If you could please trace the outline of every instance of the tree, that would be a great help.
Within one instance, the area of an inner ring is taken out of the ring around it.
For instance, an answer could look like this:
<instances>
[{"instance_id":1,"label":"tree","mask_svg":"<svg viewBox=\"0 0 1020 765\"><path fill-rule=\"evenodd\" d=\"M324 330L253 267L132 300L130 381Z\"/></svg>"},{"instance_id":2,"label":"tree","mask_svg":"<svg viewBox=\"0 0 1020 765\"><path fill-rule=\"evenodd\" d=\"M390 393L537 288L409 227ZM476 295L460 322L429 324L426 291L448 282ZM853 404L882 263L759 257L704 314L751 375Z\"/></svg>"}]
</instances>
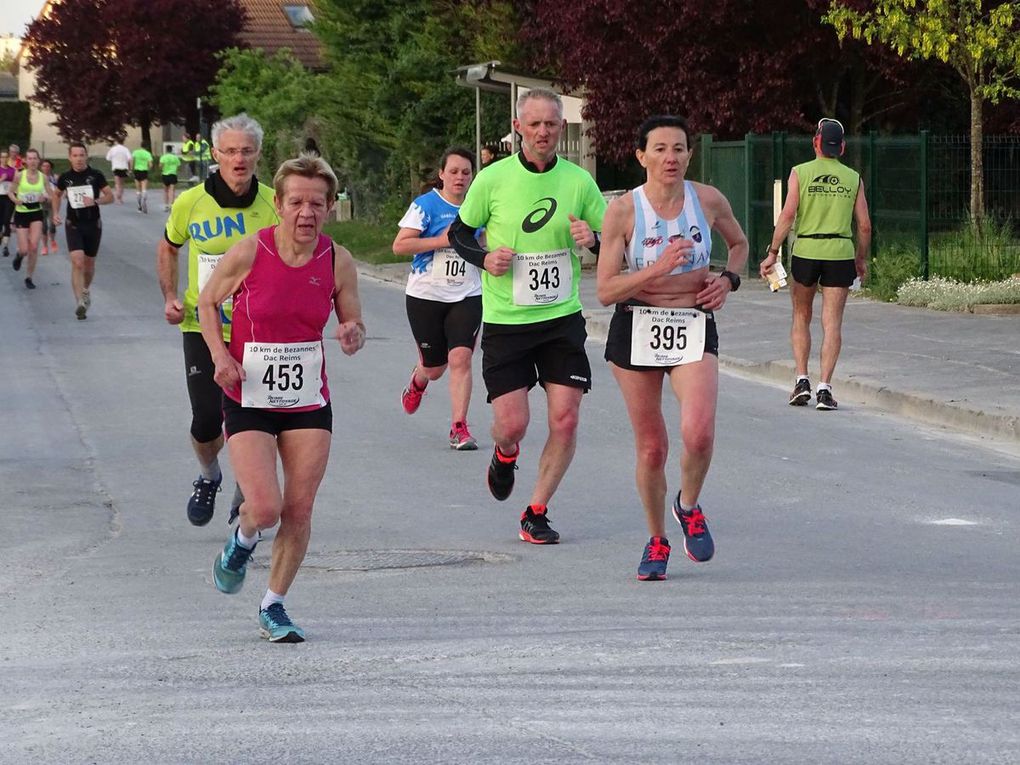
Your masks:
<instances>
[{"instance_id":1,"label":"tree","mask_svg":"<svg viewBox=\"0 0 1020 765\"><path fill-rule=\"evenodd\" d=\"M610 0L559 0L555 4L531 0L523 35L537 48L537 61L551 77L586 93L586 110L599 156L619 164L633 156L633 134L647 115L664 112L687 114L693 129L726 138L776 130L811 130L819 116L839 116L852 134L893 115L903 118L922 92L916 86L920 73L892 56L877 56L862 43L847 46L840 52L835 31L821 23L821 15L830 0L641 0L624 4Z\"/></svg>"},{"instance_id":2,"label":"tree","mask_svg":"<svg viewBox=\"0 0 1020 765\"><path fill-rule=\"evenodd\" d=\"M824 19L836 29L840 39L851 37L865 40L870 44L876 40L893 49L903 58L941 61L951 66L966 84L970 99L971 180L971 220L978 224L984 219L983 132L983 107L986 100L996 104L1005 96L1017 98L1020 94L1017 84L1020 74L1020 2L993 3L986 9L983 0L931 0L923 4L913 0L876 0L868 10L859 10L837 0Z\"/></svg>"},{"instance_id":3,"label":"tree","mask_svg":"<svg viewBox=\"0 0 1020 765\"><path fill-rule=\"evenodd\" d=\"M257 120L265 131L262 152L263 169L269 175L283 160L295 156L310 131L308 122L321 112L325 102L322 96L328 86L323 77L309 72L289 51L281 50L269 58L260 50L244 50L233 48L221 54L222 66L211 89L213 102L222 114L232 114L244 111Z\"/></svg>"},{"instance_id":4,"label":"tree","mask_svg":"<svg viewBox=\"0 0 1020 765\"><path fill-rule=\"evenodd\" d=\"M65 139L107 140L119 133L125 124L140 126L147 142L152 122L195 124L197 114L196 99L205 94L220 65L215 53L238 44L246 13L236 0L209 3L204 0L65 0L51 4L49 13L32 21L24 38L28 46L27 66L35 70L37 86L33 100L56 113L56 128Z\"/></svg>"}]
</instances>

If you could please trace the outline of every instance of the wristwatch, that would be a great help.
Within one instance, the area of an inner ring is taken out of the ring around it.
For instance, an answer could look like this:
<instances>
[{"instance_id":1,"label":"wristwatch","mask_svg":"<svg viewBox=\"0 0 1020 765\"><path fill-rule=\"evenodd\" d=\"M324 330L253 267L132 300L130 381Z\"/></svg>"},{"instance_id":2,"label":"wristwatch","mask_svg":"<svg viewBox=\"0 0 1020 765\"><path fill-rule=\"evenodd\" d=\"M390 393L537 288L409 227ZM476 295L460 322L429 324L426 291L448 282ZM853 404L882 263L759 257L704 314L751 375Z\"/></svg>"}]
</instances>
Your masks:
<instances>
[{"instance_id":1,"label":"wristwatch","mask_svg":"<svg viewBox=\"0 0 1020 765\"><path fill-rule=\"evenodd\" d=\"M731 292L735 292L739 289L741 282L739 275L727 270L721 272L720 276L728 279L731 285Z\"/></svg>"}]
</instances>

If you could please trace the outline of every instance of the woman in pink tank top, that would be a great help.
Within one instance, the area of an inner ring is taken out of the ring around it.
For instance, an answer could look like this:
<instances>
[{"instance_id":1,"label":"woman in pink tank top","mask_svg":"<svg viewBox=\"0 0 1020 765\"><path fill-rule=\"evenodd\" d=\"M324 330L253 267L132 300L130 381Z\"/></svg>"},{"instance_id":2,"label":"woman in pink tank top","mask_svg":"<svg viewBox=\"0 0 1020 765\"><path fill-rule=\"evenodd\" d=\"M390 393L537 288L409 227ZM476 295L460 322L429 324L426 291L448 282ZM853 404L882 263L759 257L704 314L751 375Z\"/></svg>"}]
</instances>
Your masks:
<instances>
[{"instance_id":1,"label":"woman in pink tank top","mask_svg":"<svg viewBox=\"0 0 1020 765\"><path fill-rule=\"evenodd\" d=\"M336 335L344 354L353 355L363 346L365 337L354 262L350 253L320 232L336 197L337 181L330 167L319 157L304 155L282 164L274 179L275 202L281 223L240 241L222 257L199 296L198 309L202 331L215 365L214 379L224 390L224 424L232 464L244 497L237 529L213 563L213 580L220 592L235 593L242 588L248 562L263 530L279 525L274 542L268 590L260 606L260 633L273 642L302 642L305 636L284 611L283 600L299 569L308 544L314 500L329 458L332 414L324 361L323 332L332 312L340 319ZM221 304L233 301L232 333L229 347L222 341ZM277 476L277 455L282 463L284 479L282 488Z\"/></svg>"}]
</instances>

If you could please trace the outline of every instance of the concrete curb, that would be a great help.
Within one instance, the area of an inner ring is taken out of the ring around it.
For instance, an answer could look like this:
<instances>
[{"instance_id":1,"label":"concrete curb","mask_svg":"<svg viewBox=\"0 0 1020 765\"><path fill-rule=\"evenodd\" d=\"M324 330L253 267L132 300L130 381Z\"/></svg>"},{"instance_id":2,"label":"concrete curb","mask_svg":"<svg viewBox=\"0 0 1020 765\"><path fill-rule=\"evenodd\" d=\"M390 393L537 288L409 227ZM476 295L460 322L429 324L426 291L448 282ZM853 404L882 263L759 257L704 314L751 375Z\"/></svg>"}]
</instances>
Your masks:
<instances>
[{"instance_id":1,"label":"concrete curb","mask_svg":"<svg viewBox=\"0 0 1020 765\"><path fill-rule=\"evenodd\" d=\"M868 406L932 426L943 427L990 438L1020 441L1020 416L992 415L936 399L927 394L893 390L885 386L857 379L837 376L834 380L834 387ZM792 361L777 361L755 362L726 355L720 355L720 369L726 372L788 387L796 374ZM358 262L359 274L383 281L402 284L406 277L406 267L402 264L380 266ZM587 309L583 311L590 339L604 344L612 313L611 309Z\"/></svg>"}]
</instances>

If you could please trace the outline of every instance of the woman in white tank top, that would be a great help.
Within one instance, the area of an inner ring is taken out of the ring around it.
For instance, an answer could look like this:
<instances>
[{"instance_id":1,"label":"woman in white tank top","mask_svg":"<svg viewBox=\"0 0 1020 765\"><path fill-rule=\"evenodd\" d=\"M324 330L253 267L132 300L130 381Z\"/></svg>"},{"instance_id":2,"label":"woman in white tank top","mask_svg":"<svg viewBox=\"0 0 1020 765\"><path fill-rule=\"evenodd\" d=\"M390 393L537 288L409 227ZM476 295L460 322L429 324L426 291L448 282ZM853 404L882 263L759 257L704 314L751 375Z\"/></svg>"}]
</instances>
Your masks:
<instances>
[{"instance_id":1,"label":"woman in white tank top","mask_svg":"<svg viewBox=\"0 0 1020 765\"><path fill-rule=\"evenodd\" d=\"M646 171L646 184L611 202L605 217L597 275L598 296L603 305L617 304L607 339L606 356L626 402L635 436L637 486L651 536L639 566L639 580L665 580L670 547L665 535L666 465L669 443L661 402L663 381L667 376L675 395L682 403L681 420L682 453L680 463L682 495L678 492L671 508L683 531L685 553L696 562L709 561L715 548L698 500L712 457L718 381L718 340L713 313L741 283L734 272L745 268L749 244L726 199L715 187L684 180L691 157L690 131L682 117L658 116L647 119L639 131L636 156ZM709 273L713 229L722 236L728 250L726 270L720 274Z\"/></svg>"}]
</instances>

